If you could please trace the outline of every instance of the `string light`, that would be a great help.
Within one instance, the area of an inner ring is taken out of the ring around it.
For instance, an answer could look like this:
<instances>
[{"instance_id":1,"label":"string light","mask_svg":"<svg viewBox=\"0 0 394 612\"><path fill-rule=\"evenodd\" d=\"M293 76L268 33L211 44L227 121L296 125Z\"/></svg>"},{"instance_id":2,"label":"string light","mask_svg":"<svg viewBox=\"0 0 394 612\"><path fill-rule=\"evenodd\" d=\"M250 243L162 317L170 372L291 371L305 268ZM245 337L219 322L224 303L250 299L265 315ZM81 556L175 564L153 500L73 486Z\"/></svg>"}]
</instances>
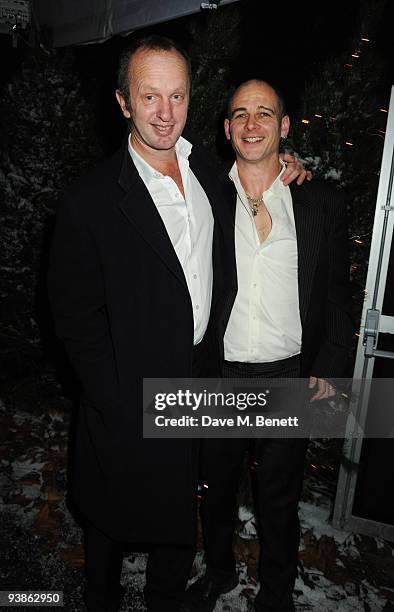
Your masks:
<instances>
[{"instance_id":1,"label":"string light","mask_svg":"<svg viewBox=\"0 0 394 612\"><path fill-rule=\"evenodd\" d=\"M358 49L353 53L352 52L351 57L359 59L360 55L362 50ZM363 245L365 241L358 239L351 239L355 244L359 245ZM310 120L306 119L301 119L301 122L306 125L310 125ZM366 37L361 37L361 42L369 43L370 39ZM345 146L353 147L354 143L350 141L345 141ZM353 65L350 63L345 63L343 68L353 68ZM384 113L388 113L388 109L382 107L378 110ZM314 117L321 119L323 116L315 112ZM336 122L336 117L329 117L330 122ZM353 271L357 270L359 266L355 265L351 267ZM381 130L377 130L380 134L385 135L385 131ZM368 291L364 290L366 296ZM360 336L360 333L355 335Z\"/></svg>"},{"instance_id":2,"label":"string light","mask_svg":"<svg viewBox=\"0 0 394 612\"><path fill-rule=\"evenodd\" d=\"M365 238L371 235L371 232L367 232L367 233L361 235L357 234L354 235L350 237L350 240L358 239Z\"/></svg>"}]
</instances>

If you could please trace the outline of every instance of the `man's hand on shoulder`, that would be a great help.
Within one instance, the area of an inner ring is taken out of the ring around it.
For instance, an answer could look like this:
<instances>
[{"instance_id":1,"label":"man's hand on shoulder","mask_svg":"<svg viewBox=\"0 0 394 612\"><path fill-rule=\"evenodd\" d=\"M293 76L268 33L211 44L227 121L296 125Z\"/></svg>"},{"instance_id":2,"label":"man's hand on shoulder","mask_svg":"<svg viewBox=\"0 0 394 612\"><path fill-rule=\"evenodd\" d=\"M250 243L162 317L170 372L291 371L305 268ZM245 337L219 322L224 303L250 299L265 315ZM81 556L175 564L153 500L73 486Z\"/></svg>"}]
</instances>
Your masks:
<instances>
[{"instance_id":1,"label":"man's hand on shoulder","mask_svg":"<svg viewBox=\"0 0 394 612\"><path fill-rule=\"evenodd\" d=\"M297 184L300 185L304 182L305 179L309 181L312 180L312 173L304 168L303 163L293 155L286 153L282 153L284 154L280 154L280 159L286 163L287 167L281 178L281 179L285 186L289 185L292 182L296 179Z\"/></svg>"},{"instance_id":2,"label":"man's hand on shoulder","mask_svg":"<svg viewBox=\"0 0 394 612\"><path fill-rule=\"evenodd\" d=\"M317 378L312 375L309 380L309 389L316 389L316 393L312 396L310 400L311 402L324 399L328 399L336 395L336 391L334 387L326 380L321 378Z\"/></svg>"}]
</instances>

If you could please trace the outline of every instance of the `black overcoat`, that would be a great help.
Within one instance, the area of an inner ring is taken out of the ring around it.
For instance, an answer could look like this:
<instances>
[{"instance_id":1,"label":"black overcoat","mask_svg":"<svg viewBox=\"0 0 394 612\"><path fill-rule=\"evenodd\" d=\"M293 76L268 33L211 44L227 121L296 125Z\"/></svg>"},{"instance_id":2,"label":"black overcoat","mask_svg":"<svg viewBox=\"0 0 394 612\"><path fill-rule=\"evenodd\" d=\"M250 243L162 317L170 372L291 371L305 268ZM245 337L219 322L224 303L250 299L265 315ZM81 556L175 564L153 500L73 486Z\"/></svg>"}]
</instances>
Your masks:
<instances>
[{"instance_id":1,"label":"black overcoat","mask_svg":"<svg viewBox=\"0 0 394 612\"><path fill-rule=\"evenodd\" d=\"M141 385L143 377L190 377L193 345L193 318L191 301L183 272L161 218L130 157L126 145L122 149L69 191L59 209L53 242L49 275L49 290L57 333L64 342L71 361L82 383L83 396L77 420L71 491L74 500L87 519L110 536L123 541L189 543L194 541L197 465L196 440L142 440L142 414ZM236 280L227 276L228 260L234 257L229 211L223 204L217 176L204 154L193 148L189 160L190 166L208 196L214 217L213 267L214 281L210 324L208 333L210 374L217 375L219 371L221 333L211 322L218 319L217 311L234 300ZM221 313L222 331L227 323Z\"/></svg>"}]
</instances>

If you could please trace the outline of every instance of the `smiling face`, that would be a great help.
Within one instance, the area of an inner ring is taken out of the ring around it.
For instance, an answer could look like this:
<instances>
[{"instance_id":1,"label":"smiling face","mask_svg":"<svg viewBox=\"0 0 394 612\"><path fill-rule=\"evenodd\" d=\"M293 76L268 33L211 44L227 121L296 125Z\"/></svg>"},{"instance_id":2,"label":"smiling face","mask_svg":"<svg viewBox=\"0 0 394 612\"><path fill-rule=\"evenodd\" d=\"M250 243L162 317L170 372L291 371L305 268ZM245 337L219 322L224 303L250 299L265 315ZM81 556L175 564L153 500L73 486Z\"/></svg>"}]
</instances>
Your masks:
<instances>
[{"instance_id":1,"label":"smiling face","mask_svg":"<svg viewBox=\"0 0 394 612\"><path fill-rule=\"evenodd\" d=\"M230 119L226 119L224 124L226 137L232 144L238 161L242 160L249 163L255 163L278 160L280 136L286 137L289 130L290 123L288 115L281 117L280 105L277 94L268 84L258 81L249 81L238 88L233 96L230 106Z\"/></svg>"},{"instance_id":2,"label":"smiling face","mask_svg":"<svg viewBox=\"0 0 394 612\"><path fill-rule=\"evenodd\" d=\"M183 130L187 116L189 97L189 83L186 63L183 57L176 51L160 51L145 49L140 49L132 56L129 66L129 106L119 90L116 95L124 116L132 121L131 138L131 144L141 156L150 158L155 155L162 155L166 151L172 153L175 145Z\"/></svg>"}]
</instances>

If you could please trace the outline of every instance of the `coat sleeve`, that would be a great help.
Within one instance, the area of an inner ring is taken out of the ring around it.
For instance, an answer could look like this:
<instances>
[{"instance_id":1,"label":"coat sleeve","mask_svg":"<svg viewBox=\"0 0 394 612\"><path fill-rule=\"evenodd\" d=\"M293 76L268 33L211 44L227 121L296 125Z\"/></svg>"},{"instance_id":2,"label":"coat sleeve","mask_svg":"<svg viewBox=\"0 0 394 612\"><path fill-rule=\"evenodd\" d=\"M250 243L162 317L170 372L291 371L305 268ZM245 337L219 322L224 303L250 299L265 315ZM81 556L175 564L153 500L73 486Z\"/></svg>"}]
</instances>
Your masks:
<instances>
[{"instance_id":1,"label":"coat sleeve","mask_svg":"<svg viewBox=\"0 0 394 612\"><path fill-rule=\"evenodd\" d=\"M348 248L348 233L347 210L345 198L336 192L331 193L324 205L325 222L328 245L328 263L327 296L324 315L324 337L317 355L311 369L311 375L323 378L332 378L345 376L348 370L350 349L352 344L353 327L352 304L349 276L350 270Z\"/></svg>"},{"instance_id":2,"label":"coat sleeve","mask_svg":"<svg viewBox=\"0 0 394 612\"><path fill-rule=\"evenodd\" d=\"M71 362L81 382L86 400L101 408L112 404L116 399L118 385L114 355L105 302L104 283L97 246L91 232L82 219L76 200L70 197L61 204L58 211L52 246L48 279L49 296L52 308L56 333L64 343Z\"/></svg>"}]
</instances>

